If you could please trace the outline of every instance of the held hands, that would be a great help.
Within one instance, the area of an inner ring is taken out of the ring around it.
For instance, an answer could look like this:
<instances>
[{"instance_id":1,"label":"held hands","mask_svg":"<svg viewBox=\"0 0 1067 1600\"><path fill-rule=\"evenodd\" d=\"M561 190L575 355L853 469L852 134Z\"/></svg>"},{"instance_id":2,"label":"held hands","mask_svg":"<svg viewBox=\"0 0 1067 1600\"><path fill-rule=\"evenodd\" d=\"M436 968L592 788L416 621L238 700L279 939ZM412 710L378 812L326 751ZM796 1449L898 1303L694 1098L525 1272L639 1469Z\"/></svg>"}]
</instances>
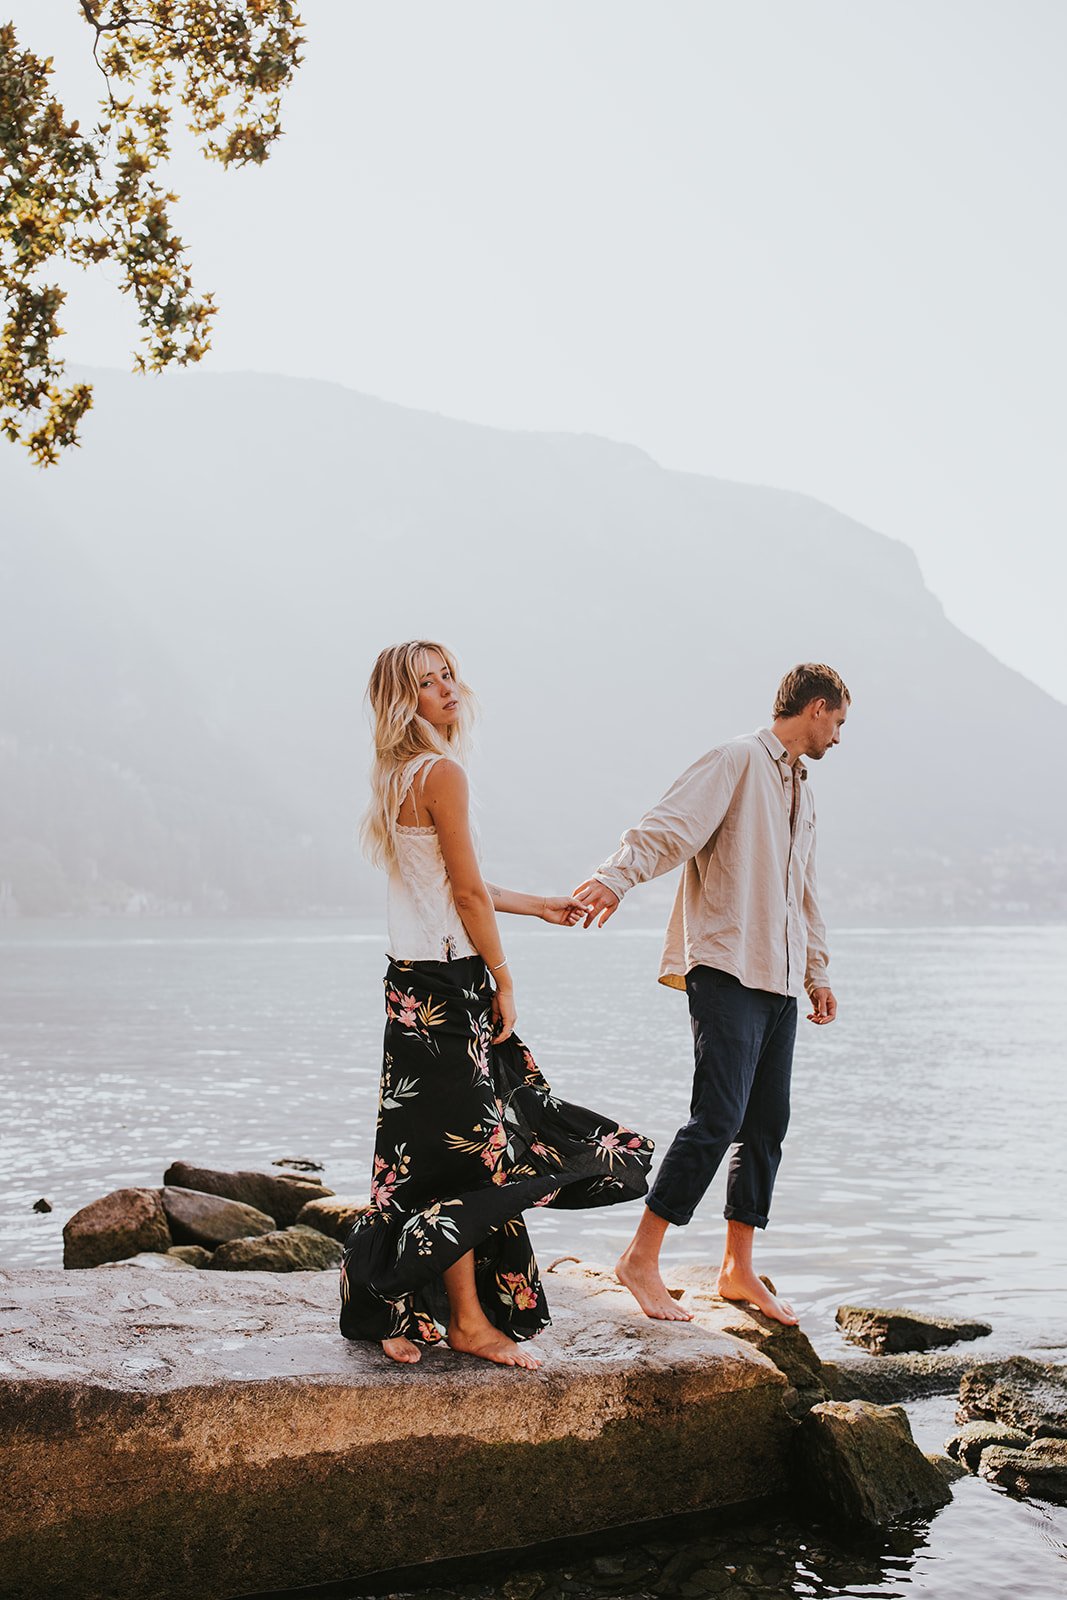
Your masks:
<instances>
[{"instance_id":1,"label":"held hands","mask_svg":"<svg viewBox=\"0 0 1067 1600\"><path fill-rule=\"evenodd\" d=\"M837 1004L836 999L829 987L817 987L811 993L811 1002L814 1008L807 1016L807 1020L815 1024L824 1025L835 1020L837 1012Z\"/></svg>"},{"instance_id":2,"label":"held hands","mask_svg":"<svg viewBox=\"0 0 1067 1600\"><path fill-rule=\"evenodd\" d=\"M603 927L614 913L620 903L619 897L598 880L592 878L581 883L574 892L574 899L581 907L584 918L584 927L589 928L595 918L598 927Z\"/></svg>"},{"instance_id":3,"label":"held hands","mask_svg":"<svg viewBox=\"0 0 1067 1600\"><path fill-rule=\"evenodd\" d=\"M586 913L586 907L581 901L571 895L561 897L545 897L539 916L547 922L568 927L576 925Z\"/></svg>"}]
</instances>

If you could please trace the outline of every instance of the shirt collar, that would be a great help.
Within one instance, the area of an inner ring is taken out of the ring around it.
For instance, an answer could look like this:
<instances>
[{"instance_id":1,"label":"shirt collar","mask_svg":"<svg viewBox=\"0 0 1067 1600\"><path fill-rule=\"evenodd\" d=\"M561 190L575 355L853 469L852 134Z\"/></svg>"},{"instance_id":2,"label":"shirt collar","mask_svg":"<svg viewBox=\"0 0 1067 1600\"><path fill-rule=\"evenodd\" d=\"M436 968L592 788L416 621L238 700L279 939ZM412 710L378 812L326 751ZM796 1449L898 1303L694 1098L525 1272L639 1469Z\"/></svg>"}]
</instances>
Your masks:
<instances>
[{"instance_id":1,"label":"shirt collar","mask_svg":"<svg viewBox=\"0 0 1067 1600\"><path fill-rule=\"evenodd\" d=\"M758 737L774 761L785 766L789 765L788 751L785 746L775 733L770 728L761 728L756 732ZM795 765L795 770L801 779L807 779L807 768L798 756Z\"/></svg>"}]
</instances>

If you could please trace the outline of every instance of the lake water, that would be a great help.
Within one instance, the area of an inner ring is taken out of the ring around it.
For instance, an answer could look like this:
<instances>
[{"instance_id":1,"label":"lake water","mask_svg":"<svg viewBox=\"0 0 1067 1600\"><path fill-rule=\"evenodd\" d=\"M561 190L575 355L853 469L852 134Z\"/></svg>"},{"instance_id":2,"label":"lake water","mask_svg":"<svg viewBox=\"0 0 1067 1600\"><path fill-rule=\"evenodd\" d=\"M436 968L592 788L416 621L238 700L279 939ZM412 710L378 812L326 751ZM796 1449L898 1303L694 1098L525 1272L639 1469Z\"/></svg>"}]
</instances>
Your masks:
<instances>
[{"instance_id":1,"label":"lake water","mask_svg":"<svg viewBox=\"0 0 1067 1600\"><path fill-rule=\"evenodd\" d=\"M825 1358L846 1353L833 1314L843 1300L957 1311L992 1322L994 1336L972 1348L1021 1351L1049 1361L1067 1358L1067 1059L1061 1015L1067 960L1067 928L838 930L832 945L840 1018L828 1029L800 1023L790 1128L769 1230L758 1240L759 1262L801 1311L805 1330ZM278 1157L310 1157L325 1164L324 1180L342 1195L367 1193L381 1051L383 937L375 927L345 922L0 923L1 1259L4 1265L61 1265L63 1220L89 1200L121 1185L157 1185L175 1157L215 1166L263 1165ZM655 984L660 931L614 926L600 933L513 923L507 928L522 1034L557 1092L649 1133L662 1150L687 1112L692 1057L685 997ZM919 1590L950 1600L1008 1593L1059 1600L1067 1587L1067 1512L1015 1503L980 1481L966 1480L909 1557L890 1552L849 1586L828 1587L800 1563L773 1593L894 1595ZM635 1207L527 1216L541 1264L563 1253L610 1265L638 1220ZM721 1244L722 1173L689 1229L672 1231L666 1261L715 1261ZM925 1448L939 1448L951 1427L951 1399L909 1408ZM53 1203L51 1215L32 1212L39 1195Z\"/></svg>"}]
</instances>

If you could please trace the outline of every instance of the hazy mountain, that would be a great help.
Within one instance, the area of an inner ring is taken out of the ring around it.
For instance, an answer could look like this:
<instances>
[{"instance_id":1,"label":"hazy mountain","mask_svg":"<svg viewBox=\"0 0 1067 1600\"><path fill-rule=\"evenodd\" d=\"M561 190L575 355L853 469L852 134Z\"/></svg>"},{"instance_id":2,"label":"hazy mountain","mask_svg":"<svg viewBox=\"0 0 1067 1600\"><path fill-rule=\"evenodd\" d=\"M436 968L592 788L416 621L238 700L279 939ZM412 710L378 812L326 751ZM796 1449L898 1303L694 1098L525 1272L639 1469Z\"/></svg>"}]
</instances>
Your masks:
<instances>
[{"instance_id":1,"label":"hazy mountain","mask_svg":"<svg viewBox=\"0 0 1067 1600\"><path fill-rule=\"evenodd\" d=\"M8 910L180 907L248 912L380 904L381 884L358 860L353 833L364 795L368 734L361 701L372 657L383 644L418 634L452 643L484 707L477 778L487 871L517 887L567 888L614 848L618 834L709 743L764 723L780 673L800 659L828 660L842 672L855 697L842 745L814 770L824 894L830 914L850 921L1061 918L1067 908L1067 856L1060 819L1067 766L1067 709L948 624L907 548L806 497L663 470L639 451L590 437L507 433L407 410L324 383L249 375L182 374L155 381L99 372L83 449L49 474L33 470L10 446L0 451L0 877ZM668 886L634 897L652 918Z\"/></svg>"}]
</instances>

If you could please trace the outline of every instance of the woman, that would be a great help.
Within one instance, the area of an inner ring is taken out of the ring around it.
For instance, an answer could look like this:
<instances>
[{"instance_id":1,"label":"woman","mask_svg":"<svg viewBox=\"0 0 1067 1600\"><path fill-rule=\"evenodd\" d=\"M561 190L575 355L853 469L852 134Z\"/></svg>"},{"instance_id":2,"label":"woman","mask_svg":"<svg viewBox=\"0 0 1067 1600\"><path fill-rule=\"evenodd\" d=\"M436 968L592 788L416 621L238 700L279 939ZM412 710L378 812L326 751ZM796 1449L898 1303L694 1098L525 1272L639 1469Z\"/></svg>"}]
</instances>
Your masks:
<instances>
[{"instance_id":1,"label":"woman","mask_svg":"<svg viewBox=\"0 0 1067 1600\"><path fill-rule=\"evenodd\" d=\"M494 914L500 910L572 926L586 910L570 897L546 900L484 883L471 830L464 760L472 696L445 646L415 640L386 649L378 656L369 685L376 753L363 838L369 854L389 871L385 1046L370 1207L347 1236L341 1269L341 1331L347 1338L379 1340L386 1355L398 1362L417 1362L421 1346L447 1338L450 1348L505 1365L536 1369L540 1360L519 1348L551 1320L521 1212L529 1206L585 1207L638 1198L646 1192L652 1142L600 1116L556 1099L517 1034L514 983Z\"/></svg>"}]
</instances>

